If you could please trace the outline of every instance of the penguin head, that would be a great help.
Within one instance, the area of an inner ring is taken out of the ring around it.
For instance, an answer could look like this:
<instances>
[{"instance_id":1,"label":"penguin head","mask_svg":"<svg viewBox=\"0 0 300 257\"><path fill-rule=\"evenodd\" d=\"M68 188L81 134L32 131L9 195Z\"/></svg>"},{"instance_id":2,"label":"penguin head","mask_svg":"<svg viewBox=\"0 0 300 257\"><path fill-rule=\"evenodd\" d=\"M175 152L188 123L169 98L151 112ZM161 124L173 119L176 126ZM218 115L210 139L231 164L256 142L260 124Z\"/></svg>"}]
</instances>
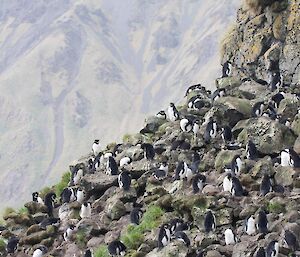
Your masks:
<instances>
[{"instance_id":1,"label":"penguin head","mask_svg":"<svg viewBox=\"0 0 300 257\"><path fill-rule=\"evenodd\" d=\"M96 144L99 144L100 140L98 139L94 140L95 145Z\"/></svg>"},{"instance_id":2,"label":"penguin head","mask_svg":"<svg viewBox=\"0 0 300 257\"><path fill-rule=\"evenodd\" d=\"M43 254L46 254L48 250L48 248L46 246L42 245L40 245L37 249L41 250Z\"/></svg>"},{"instance_id":3,"label":"penguin head","mask_svg":"<svg viewBox=\"0 0 300 257\"><path fill-rule=\"evenodd\" d=\"M69 229L74 230L75 230L76 226L75 228L75 225L71 224L70 226L69 224Z\"/></svg>"},{"instance_id":4,"label":"penguin head","mask_svg":"<svg viewBox=\"0 0 300 257\"><path fill-rule=\"evenodd\" d=\"M170 107L174 108L175 106L175 105L172 101L170 104Z\"/></svg>"},{"instance_id":5,"label":"penguin head","mask_svg":"<svg viewBox=\"0 0 300 257\"><path fill-rule=\"evenodd\" d=\"M32 193L32 195L33 199L37 199L39 195L39 193L37 192L36 192Z\"/></svg>"},{"instance_id":6,"label":"penguin head","mask_svg":"<svg viewBox=\"0 0 300 257\"><path fill-rule=\"evenodd\" d=\"M90 207L90 203L88 202L84 202L82 205L87 208L89 205Z\"/></svg>"}]
</instances>

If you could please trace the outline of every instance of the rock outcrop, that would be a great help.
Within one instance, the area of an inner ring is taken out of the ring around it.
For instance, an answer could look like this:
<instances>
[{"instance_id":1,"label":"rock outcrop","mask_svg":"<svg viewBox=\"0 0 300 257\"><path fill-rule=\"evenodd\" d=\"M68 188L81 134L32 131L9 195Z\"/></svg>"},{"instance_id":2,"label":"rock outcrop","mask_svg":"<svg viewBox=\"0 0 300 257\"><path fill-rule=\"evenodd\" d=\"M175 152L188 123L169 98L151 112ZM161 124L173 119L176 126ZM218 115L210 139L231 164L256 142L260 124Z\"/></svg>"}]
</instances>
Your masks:
<instances>
[{"instance_id":1,"label":"rock outcrop","mask_svg":"<svg viewBox=\"0 0 300 257\"><path fill-rule=\"evenodd\" d=\"M87 249L93 249L95 257L109 256L107 245L116 240L122 241L126 247L126 256L138 257L142 256L205 257L231 256L238 257L255 256L260 247L266 249L273 239L279 243L278 257L289 256L299 256L300 224L300 189L299 124L300 93L299 82L300 50L299 45L300 7L298 1L247 0L239 11L237 24L225 40L223 60L232 62L232 72L216 79L217 91L212 93L199 86L188 92L178 109L181 117L174 121L160 117L147 118L145 127L138 134L126 136L121 144L109 144L102 152L104 158L95 158L92 153L80 159L71 169L72 175L67 175L59 185L41 192L42 196L54 190L58 199L54 206L53 216L61 220L48 219L48 208L42 204L31 202L25 204L26 209L21 212L10 211L4 216L5 224L0 229L2 239L9 240L15 236L19 238L19 244L14 256L32 256L33 251L42 244L48 247L47 256L82 257ZM128 171L131 181L129 190L123 190L119 175L111 175L107 165L109 154L116 161L118 168L111 168L118 174ZM278 70L283 76L283 82L270 89L267 77L274 69L270 64L279 62ZM158 248L158 233L164 223L170 231L170 242L163 247ZM65 188L75 192L79 189L85 192L84 199L76 198L66 200L59 195ZM225 244L224 231L231 228L237 238L229 244ZM254 220L253 232L245 229L245 222L251 216ZM91 203L91 214L83 213L82 202ZM296 244L286 244L283 239L289 232ZM0 256L6 256L5 241L0 241ZM214 226L207 225L207 213L212 213ZM192 122L190 129L179 120L184 118ZM144 153L143 143L151 144L150 152ZM287 148L290 152L288 160L280 153ZM76 228L67 236L63 233L72 225ZM123 157L128 157L128 164L119 165ZM180 234L172 230L172 225L185 232ZM268 225L264 227L261 220L265 214ZM273 100L281 91L281 101ZM194 105L195 101L202 102L196 109ZM258 102L262 103L261 108L255 109ZM184 240L176 240L183 235L187 236ZM83 176L78 178L79 171L83 171ZM220 94L220 90L225 91L225 96Z\"/></svg>"}]
</instances>

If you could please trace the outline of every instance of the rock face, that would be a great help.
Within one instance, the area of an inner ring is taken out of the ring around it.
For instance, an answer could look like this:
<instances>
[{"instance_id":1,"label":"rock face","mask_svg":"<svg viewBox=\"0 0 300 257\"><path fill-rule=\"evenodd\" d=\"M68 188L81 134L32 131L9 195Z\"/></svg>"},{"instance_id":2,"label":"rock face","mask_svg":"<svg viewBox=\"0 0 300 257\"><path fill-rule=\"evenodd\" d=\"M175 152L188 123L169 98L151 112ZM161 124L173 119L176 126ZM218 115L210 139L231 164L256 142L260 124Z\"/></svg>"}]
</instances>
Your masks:
<instances>
[{"instance_id":1,"label":"rock face","mask_svg":"<svg viewBox=\"0 0 300 257\"><path fill-rule=\"evenodd\" d=\"M84 176L74 183L75 179L60 182L56 187L42 191L41 196L55 188L58 197L53 205L53 217L48 217L48 207L33 202L25 203L25 210L7 212L4 216L5 224L0 227L1 237L9 239L16 235L20 240L15 257L32 256L33 251L42 244L48 247L48 256L59 256L82 257L88 248L93 249L95 257L109 257L107 245L118 239L125 244L127 257L151 256L184 257L190 256L221 257L254 257L261 247L265 250L272 240L278 241L280 247L278 257L299 255L299 245L284 245L282 239L287 232L300 241L300 200L299 157L290 150L299 151L299 88L296 84L293 63L300 58L294 56L288 61L284 52L286 45L294 46L290 38L292 34L279 24L293 28L299 21L294 9L299 7L295 1L247 0L238 13L238 31L230 34L224 55L233 63L233 76L216 79L220 91L225 86L225 97L217 91L212 93L205 89L195 89L187 94L178 109L181 117L192 120L194 129L199 124L199 131L190 131L178 120L174 121L152 117L148 118L143 131L134 135L127 135L121 144L111 144L103 149L104 158L94 167L89 167L94 156L83 157L71 166L81 168ZM284 76L290 77L289 85L280 85L274 92L266 86L255 82L250 70L261 78L268 73L268 61L277 61ZM80 188L84 193L84 199L79 198L68 201L63 197L59 198L64 186L76 191ZM108 152L117 162L119 175L107 175ZM200 109L192 108L188 103L195 97L204 103ZM282 102L272 101L278 92L284 92ZM132 162L121 166L119 161L124 157L130 157ZM229 227L237 240L224 239L224 234L231 233ZM143 143L151 144L146 155L141 147ZM63 233L72 225L76 228L67 236ZM288 148L292 154L286 157L280 152ZM5 247L0 247L0 253L6 257ZM274 44L273 40L280 40L286 44ZM262 102L261 107L255 111L258 102ZM240 51L234 50L239 45ZM216 100L216 93L221 95ZM268 225L263 225L266 218ZM160 236L164 239L159 244ZM249 225L246 230L245 221Z\"/></svg>"}]
</instances>

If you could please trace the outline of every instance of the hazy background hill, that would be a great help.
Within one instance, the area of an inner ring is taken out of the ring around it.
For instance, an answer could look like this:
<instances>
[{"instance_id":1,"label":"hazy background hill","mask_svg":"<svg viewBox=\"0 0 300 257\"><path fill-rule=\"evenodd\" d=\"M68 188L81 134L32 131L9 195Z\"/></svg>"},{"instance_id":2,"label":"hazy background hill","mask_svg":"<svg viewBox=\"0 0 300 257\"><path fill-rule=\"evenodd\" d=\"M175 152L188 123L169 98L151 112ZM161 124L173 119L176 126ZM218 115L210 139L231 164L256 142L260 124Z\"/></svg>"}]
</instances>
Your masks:
<instances>
[{"instance_id":1,"label":"hazy background hill","mask_svg":"<svg viewBox=\"0 0 300 257\"><path fill-rule=\"evenodd\" d=\"M124 133L134 132L141 127L145 116L150 113L155 113L172 101L181 99L188 85L200 82L209 88L214 86L213 79L220 75L219 54L219 42L227 28L234 19L240 0L234 0L100 0L29 0L1 0L0 5L0 127L1 134L0 147L0 202L6 205L16 206L29 197L32 192L59 180L60 174L65 171L72 160L88 152L94 139L99 138L103 144L113 141L119 141Z\"/></svg>"}]
</instances>

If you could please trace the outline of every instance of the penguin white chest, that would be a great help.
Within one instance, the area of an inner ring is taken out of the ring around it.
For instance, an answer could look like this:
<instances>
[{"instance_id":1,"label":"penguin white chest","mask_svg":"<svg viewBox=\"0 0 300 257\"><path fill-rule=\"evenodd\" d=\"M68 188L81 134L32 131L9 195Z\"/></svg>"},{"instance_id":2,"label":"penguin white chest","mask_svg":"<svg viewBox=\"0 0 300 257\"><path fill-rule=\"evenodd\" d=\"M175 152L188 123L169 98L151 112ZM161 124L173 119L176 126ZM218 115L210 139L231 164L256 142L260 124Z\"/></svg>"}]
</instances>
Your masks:
<instances>
[{"instance_id":1,"label":"penguin white chest","mask_svg":"<svg viewBox=\"0 0 300 257\"><path fill-rule=\"evenodd\" d=\"M235 236L231 229L226 229L224 235L225 233L225 241L226 245L235 244L236 240L235 241Z\"/></svg>"},{"instance_id":2,"label":"penguin white chest","mask_svg":"<svg viewBox=\"0 0 300 257\"><path fill-rule=\"evenodd\" d=\"M285 167L290 166L290 154L285 150L281 152L281 166Z\"/></svg>"},{"instance_id":3,"label":"penguin white chest","mask_svg":"<svg viewBox=\"0 0 300 257\"><path fill-rule=\"evenodd\" d=\"M246 233L249 235L251 235L255 234L256 230L255 219L251 216L247 221Z\"/></svg>"},{"instance_id":4,"label":"penguin white chest","mask_svg":"<svg viewBox=\"0 0 300 257\"><path fill-rule=\"evenodd\" d=\"M35 250L32 257L42 257L43 256L43 252L39 249L38 249L36 250Z\"/></svg>"},{"instance_id":5,"label":"penguin white chest","mask_svg":"<svg viewBox=\"0 0 300 257\"><path fill-rule=\"evenodd\" d=\"M232 186L232 181L226 176L223 181L223 190L226 192L231 192Z\"/></svg>"}]
</instances>

